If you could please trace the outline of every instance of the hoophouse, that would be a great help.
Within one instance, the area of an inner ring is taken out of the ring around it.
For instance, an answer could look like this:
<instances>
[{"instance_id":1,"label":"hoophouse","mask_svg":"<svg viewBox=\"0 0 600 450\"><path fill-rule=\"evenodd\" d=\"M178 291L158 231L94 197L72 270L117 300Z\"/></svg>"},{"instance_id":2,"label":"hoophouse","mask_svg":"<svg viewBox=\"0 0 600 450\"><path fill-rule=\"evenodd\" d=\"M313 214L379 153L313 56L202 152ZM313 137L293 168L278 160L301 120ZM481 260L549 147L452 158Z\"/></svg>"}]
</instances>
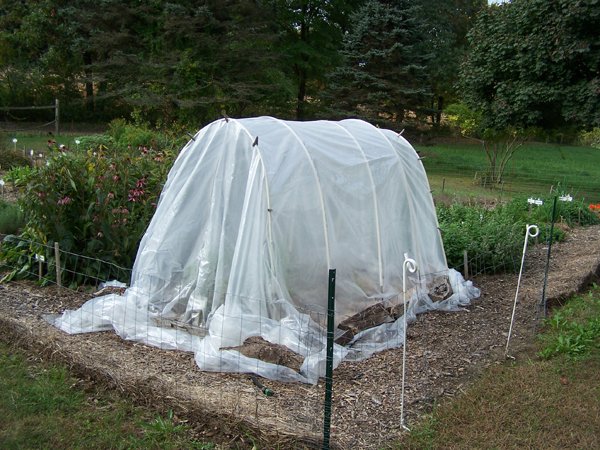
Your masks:
<instances>
[{"instance_id":1,"label":"hoophouse","mask_svg":"<svg viewBox=\"0 0 600 450\"><path fill-rule=\"evenodd\" d=\"M448 268L427 177L420 158L408 142L396 132L377 128L361 120L294 122L262 117L218 120L201 129L182 150L170 172L154 216L140 244L129 287L122 295L113 294L93 299L75 311L67 311L53 322L68 333L114 329L121 337L165 348L192 351L201 370L248 372L279 380L313 382L324 374L328 278L328 269L337 270L335 314L336 330L335 361L365 358L377 351L402 345L403 321L397 318L402 314L403 293L408 293L410 317L429 309L453 310L478 295L477 289ZM293 352L303 360L299 370L243 353L243 344L253 337ZM403 292L403 263L407 256L415 260L419 271L409 276Z\"/></svg>"}]
</instances>

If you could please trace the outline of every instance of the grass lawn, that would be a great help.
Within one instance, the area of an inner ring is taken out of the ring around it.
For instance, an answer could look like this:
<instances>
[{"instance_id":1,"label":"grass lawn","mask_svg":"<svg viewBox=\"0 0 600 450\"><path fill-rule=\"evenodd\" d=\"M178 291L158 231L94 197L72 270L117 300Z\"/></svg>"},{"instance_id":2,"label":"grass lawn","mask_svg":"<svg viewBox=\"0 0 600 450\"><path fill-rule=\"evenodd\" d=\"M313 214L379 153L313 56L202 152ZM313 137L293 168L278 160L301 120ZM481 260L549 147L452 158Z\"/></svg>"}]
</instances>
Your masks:
<instances>
[{"instance_id":1,"label":"grass lawn","mask_svg":"<svg viewBox=\"0 0 600 450\"><path fill-rule=\"evenodd\" d=\"M0 449L36 448L57 449L72 448L105 449L133 449L150 448L173 449L213 449L214 445L199 442L192 438L187 426L178 422L169 411L161 416L149 413L119 398L116 393L81 387L78 380L70 376L66 368L60 366L41 363L27 358L23 353L14 351L5 344L0 343Z\"/></svg>"},{"instance_id":2,"label":"grass lawn","mask_svg":"<svg viewBox=\"0 0 600 450\"><path fill-rule=\"evenodd\" d=\"M48 133L40 132L2 132L0 135L0 148L14 149L28 156L30 151L33 150L35 155L46 152L48 148L47 143L48 139L53 139L57 145L63 144L72 149L77 148L76 139L94 133L86 132L63 132L58 135L49 135ZM17 143L13 143L13 139L17 139Z\"/></svg>"},{"instance_id":3,"label":"grass lawn","mask_svg":"<svg viewBox=\"0 0 600 450\"><path fill-rule=\"evenodd\" d=\"M540 348L549 359L541 359L535 354L525 363L507 363L488 369L480 379L460 397L441 403L399 443L397 448L416 449L530 448L559 449L575 448L584 449L600 448L598 438L600 431L600 287L594 287L589 294L578 296L553 313L540 340Z\"/></svg>"},{"instance_id":4,"label":"grass lawn","mask_svg":"<svg viewBox=\"0 0 600 450\"><path fill-rule=\"evenodd\" d=\"M477 199L485 201L496 202L519 194L532 195L548 194L552 188L591 203L600 202L600 150L589 147L571 146L555 144L527 143L517 151L506 169L504 186L492 189L479 185L475 180L486 170L487 164L486 156L480 144L461 143L429 146L416 146L421 152L434 196L439 199L465 201ZM27 154L32 148L36 155L47 150L47 141L49 137L47 133L5 133L0 134L0 139L6 148L15 148L12 138L17 138L16 149ZM67 132L60 135L51 137L59 144L64 144L73 149L77 147L75 139L90 133L83 132L79 133Z\"/></svg>"},{"instance_id":5,"label":"grass lawn","mask_svg":"<svg viewBox=\"0 0 600 450\"><path fill-rule=\"evenodd\" d=\"M548 194L552 188L591 203L600 201L600 150L589 147L570 146L553 144L527 143L516 152L506 169L504 187L491 189L478 185L474 180L488 167L485 153L479 144L467 144L466 143L417 147L424 157L423 162L428 174L434 196L443 196L463 200L471 198L478 198L495 201L520 194L531 195Z\"/></svg>"}]
</instances>

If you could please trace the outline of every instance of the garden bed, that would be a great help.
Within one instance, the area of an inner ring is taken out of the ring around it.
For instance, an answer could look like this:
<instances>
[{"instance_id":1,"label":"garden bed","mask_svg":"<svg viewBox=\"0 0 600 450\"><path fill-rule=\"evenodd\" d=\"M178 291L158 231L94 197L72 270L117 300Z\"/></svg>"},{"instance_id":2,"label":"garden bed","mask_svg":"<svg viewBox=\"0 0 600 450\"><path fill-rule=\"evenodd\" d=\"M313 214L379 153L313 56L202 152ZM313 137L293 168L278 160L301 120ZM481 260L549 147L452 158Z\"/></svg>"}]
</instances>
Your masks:
<instances>
[{"instance_id":1,"label":"garden bed","mask_svg":"<svg viewBox=\"0 0 600 450\"><path fill-rule=\"evenodd\" d=\"M191 354L162 350L122 340L110 332L76 335L67 335L47 324L41 315L76 308L90 296L54 287L41 289L29 281L0 285L0 337L48 358L67 362L77 375L117 388L130 398L163 412L172 408L178 418L198 427L206 438L229 445L252 446L252 441L268 443L267 447L318 447L322 426L323 382L318 385L288 384L262 380L276 395L266 397L253 383L248 375L199 372ZM459 394L481 370L489 365L502 363L517 281L517 275L476 276L475 284L482 289L482 296L464 311L452 313L431 312L422 315L408 328L406 401L404 408L409 425L430 409L433 403ZM400 425L402 360L402 348L380 352L363 362L344 362L334 371L334 399L331 442L340 448L380 448L394 441L402 431ZM561 302L600 278L600 226L572 229L565 242L553 245L547 292L550 305ZM540 245L529 248L509 353L516 358L531 356L536 327L540 326L538 306L541 296L547 247Z\"/></svg>"}]
</instances>

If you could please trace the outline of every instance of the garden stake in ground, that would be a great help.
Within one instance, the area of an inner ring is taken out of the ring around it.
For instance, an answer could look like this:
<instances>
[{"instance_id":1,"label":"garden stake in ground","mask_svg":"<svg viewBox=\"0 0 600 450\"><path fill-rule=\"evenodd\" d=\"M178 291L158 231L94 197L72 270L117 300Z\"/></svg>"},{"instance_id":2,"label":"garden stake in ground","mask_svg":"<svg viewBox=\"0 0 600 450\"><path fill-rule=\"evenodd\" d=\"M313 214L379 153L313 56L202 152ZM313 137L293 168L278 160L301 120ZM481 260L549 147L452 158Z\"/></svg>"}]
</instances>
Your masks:
<instances>
[{"instance_id":1,"label":"garden stake in ground","mask_svg":"<svg viewBox=\"0 0 600 450\"><path fill-rule=\"evenodd\" d=\"M513 307L507 340L505 351L505 356L509 356L508 352L509 350L509 345L511 337L517 303L519 291L524 264L528 241L529 237L535 238L539 233L539 229L537 225L526 225L526 234L524 239L524 243L522 256L520 269L518 278Z\"/></svg>"},{"instance_id":2,"label":"garden stake in ground","mask_svg":"<svg viewBox=\"0 0 600 450\"><path fill-rule=\"evenodd\" d=\"M418 267L415 260L408 257L406 253L404 254L405 259L403 265L403 345L402 368L401 406L400 423L402 427L408 431L410 431L408 427L405 425L404 410L404 405L405 387L407 340L407 329L408 325L407 314L408 310L407 303L410 300L406 298L406 272L415 273Z\"/></svg>"}]
</instances>

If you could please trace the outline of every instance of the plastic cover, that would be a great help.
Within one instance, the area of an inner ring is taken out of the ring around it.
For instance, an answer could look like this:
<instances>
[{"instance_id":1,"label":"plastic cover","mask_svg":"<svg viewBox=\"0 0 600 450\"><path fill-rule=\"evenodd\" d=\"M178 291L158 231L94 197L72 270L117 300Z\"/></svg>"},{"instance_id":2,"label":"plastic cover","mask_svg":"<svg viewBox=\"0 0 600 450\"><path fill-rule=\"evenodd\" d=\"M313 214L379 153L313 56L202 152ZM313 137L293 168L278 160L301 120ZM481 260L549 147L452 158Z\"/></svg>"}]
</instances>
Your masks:
<instances>
[{"instance_id":1,"label":"plastic cover","mask_svg":"<svg viewBox=\"0 0 600 450\"><path fill-rule=\"evenodd\" d=\"M273 379L316 383L325 370L325 322L327 311L328 269L337 270L335 319L337 325L378 303L390 308L403 304L402 267L406 254L417 262L419 271L408 279L406 290L410 317L429 309L456 309L478 295L478 290L448 269L428 181L421 161L409 143L395 132L380 129L360 120L297 122L261 117L235 120L223 119L206 126L184 147L169 174L155 214L139 246L129 289L121 296L114 294L93 299L76 311L68 311L52 321L65 332L76 333L113 329L122 337L164 348L193 351L199 368L211 371L250 372ZM335 345L335 365L345 358L361 359L383 349L402 345L403 319L359 332L348 346ZM243 355L238 348L253 335L282 346L301 356L304 361L299 372L283 365ZM432 284L441 278L448 277L454 295L436 303L427 295Z\"/></svg>"}]
</instances>

